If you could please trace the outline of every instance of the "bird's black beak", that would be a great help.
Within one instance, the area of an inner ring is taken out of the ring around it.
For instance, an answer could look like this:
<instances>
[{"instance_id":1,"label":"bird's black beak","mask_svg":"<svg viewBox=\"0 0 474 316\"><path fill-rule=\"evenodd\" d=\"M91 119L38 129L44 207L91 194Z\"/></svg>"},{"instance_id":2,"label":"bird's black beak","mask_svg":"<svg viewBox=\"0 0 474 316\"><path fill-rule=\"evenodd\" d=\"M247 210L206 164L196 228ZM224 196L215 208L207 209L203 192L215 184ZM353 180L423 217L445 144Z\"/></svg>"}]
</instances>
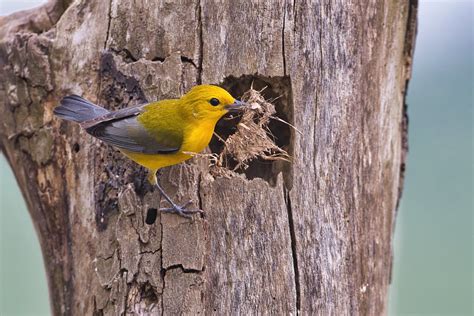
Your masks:
<instances>
[{"instance_id":1,"label":"bird's black beak","mask_svg":"<svg viewBox=\"0 0 474 316\"><path fill-rule=\"evenodd\" d=\"M243 109L247 104L244 102L237 100L235 100L235 102L231 104L225 106L225 110L226 109L230 112L237 112Z\"/></svg>"}]
</instances>

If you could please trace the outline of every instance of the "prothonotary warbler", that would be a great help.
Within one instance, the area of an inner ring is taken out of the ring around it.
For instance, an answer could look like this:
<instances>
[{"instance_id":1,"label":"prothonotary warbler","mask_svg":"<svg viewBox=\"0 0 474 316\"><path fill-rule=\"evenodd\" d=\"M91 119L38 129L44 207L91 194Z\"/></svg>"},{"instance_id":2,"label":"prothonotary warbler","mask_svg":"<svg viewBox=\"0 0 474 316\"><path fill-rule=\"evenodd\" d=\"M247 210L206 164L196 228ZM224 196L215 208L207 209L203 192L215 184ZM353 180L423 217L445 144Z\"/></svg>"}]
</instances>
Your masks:
<instances>
[{"instance_id":1,"label":"prothonotary warbler","mask_svg":"<svg viewBox=\"0 0 474 316\"><path fill-rule=\"evenodd\" d=\"M241 110L245 104L231 96L227 91L217 86L209 85L199 85L194 87L180 98L164 100L138 106L126 108L116 111L109 111L76 95L68 96L62 99L59 106L54 109L54 114L65 120L77 122L91 135L117 148L126 156L149 170L148 180L155 186L172 207L160 209L161 211L175 213L185 217L200 211L187 209L189 203L179 206L167 195L157 181L156 172L161 168L179 163L191 158L193 154L201 151L209 144L216 124L219 119L229 112Z\"/></svg>"}]
</instances>

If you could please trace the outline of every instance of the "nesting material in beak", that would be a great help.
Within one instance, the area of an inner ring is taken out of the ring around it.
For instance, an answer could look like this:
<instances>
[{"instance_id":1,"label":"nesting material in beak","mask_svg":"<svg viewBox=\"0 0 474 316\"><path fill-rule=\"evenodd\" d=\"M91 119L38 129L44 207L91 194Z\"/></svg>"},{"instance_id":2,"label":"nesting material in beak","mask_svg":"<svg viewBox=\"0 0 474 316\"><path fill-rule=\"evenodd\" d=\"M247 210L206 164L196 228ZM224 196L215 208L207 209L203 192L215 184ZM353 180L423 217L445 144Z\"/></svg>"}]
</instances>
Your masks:
<instances>
[{"instance_id":1,"label":"nesting material in beak","mask_svg":"<svg viewBox=\"0 0 474 316\"><path fill-rule=\"evenodd\" d=\"M242 97L242 102L236 101L246 106L239 105L242 115L241 119L237 126L236 132L228 137L224 142L224 147L222 151L214 160L213 169L213 173L217 175L231 176L232 172L230 172L228 165L228 160L234 160L236 164L232 171L239 169L246 169L250 161L257 159L290 161L290 156L285 150L277 146L274 141L268 127L271 119L282 120L274 115L276 114L275 106L264 98L260 92L251 88ZM284 122L292 127L290 123Z\"/></svg>"}]
</instances>

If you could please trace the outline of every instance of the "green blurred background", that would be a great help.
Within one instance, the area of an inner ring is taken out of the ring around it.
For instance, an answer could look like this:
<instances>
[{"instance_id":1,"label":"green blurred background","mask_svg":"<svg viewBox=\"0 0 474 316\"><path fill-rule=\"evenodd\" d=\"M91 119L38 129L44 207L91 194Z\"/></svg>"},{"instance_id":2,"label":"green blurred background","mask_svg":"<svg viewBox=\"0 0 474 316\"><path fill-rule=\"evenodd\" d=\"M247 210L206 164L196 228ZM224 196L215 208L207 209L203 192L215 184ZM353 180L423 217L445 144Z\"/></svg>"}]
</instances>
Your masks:
<instances>
[{"instance_id":1,"label":"green blurred background","mask_svg":"<svg viewBox=\"0 0 474 316\"><path fill-rule=\"evenodd\" d=\"M472 128L473 82L473 3L469 1L447 1L420 1L418 32L415 54L413 74L408 93L409 129L409 141L410 147L404 191L398 215L395 236L395 258L389 305L389 315L473 315L473 187L473 132ZM11 171L4 157L0 155L0 315L50 315L47 288L39 245L24 202ZM20 9L29 8L43 2L39 0L0 0L0 16Z\"/></svg>"}]
</instances>

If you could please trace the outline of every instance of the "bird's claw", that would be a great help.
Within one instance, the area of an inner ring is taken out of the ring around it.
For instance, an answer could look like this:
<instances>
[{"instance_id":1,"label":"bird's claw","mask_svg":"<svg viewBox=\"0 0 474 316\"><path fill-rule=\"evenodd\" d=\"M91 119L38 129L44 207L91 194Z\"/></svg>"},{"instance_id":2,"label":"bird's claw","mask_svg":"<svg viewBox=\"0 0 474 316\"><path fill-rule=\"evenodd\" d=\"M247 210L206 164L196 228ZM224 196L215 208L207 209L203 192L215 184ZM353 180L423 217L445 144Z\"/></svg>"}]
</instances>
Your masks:
<instances>
[{"instance_id":1,"label":"bird's claw","mask_svg":"<svg viewBox=\"0 0 474 316\"><path fill-rule=\"evenodd\" d=\"M199 213L203 213L203 211L202 210L198 210L192 209L188 210L187 207L192 204L192 201L188 201L188 202L181 206L174 204L170 207L166 208L161 208L159 209L161 212L172 213L179 215L186 218L192 218L191 214Z\"/></svg>"}]
</instances>

